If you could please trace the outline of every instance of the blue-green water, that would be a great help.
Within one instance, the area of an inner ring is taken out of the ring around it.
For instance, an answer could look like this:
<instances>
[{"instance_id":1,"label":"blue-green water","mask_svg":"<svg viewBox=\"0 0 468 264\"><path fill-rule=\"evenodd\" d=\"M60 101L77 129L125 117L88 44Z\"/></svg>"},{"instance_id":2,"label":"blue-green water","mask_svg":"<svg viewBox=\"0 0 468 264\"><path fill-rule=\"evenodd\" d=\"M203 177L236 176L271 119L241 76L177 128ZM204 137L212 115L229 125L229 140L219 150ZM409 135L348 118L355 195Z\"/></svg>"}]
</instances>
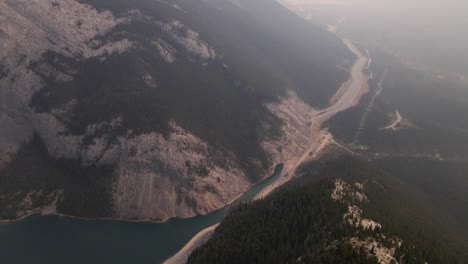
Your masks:
<instances>
[{"instance_id":1,"label":"blue-green water","mask_svg":"<svg viewBox=\"0 0 468 264\"><path fill-rule=\"evenodd\" d=\"M184 219L172 219L164 223L133 223L121 221L103 220L83 220L65 217L53 216L32 216L17 222L0 224L0 263L10 264L21 263L45 263L49 264L60 263L126 263L160 263L180 250L192 237L205 228L220 222L226 215L229 207L226 207L207 215ZM277 180L281 176L283 165L278 165L273 175L253 187L235 202L243 202L251 200L263 189Z\"/></svg>"}]
</instances>

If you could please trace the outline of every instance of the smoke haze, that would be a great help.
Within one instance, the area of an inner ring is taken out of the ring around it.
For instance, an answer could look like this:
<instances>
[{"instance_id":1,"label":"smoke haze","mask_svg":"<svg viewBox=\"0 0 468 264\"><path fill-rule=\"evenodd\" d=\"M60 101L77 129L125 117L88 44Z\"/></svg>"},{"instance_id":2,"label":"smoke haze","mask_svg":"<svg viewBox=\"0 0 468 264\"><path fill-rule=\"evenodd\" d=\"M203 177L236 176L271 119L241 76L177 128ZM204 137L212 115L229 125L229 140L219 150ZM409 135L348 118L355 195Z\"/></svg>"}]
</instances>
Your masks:
<instances>
[{"instance_id":1,"label":"smoke haze","mask_svg":"<svg viewBox=\"0 0 468 264\"><path fill-rule=\"evenodd\" d=\"M368 42L379 43L379 45L385 45L397 54L403 55L423 63L427 63L466 75L468 71L468 53L466 48L468 44L468 17L465 12L468 8L468 1L460 0L329 0L281 0L280 2L314 22L325 24L336 24L340 18L346 21L339 28L347 34Z\"/></svg>"}]
</instances>

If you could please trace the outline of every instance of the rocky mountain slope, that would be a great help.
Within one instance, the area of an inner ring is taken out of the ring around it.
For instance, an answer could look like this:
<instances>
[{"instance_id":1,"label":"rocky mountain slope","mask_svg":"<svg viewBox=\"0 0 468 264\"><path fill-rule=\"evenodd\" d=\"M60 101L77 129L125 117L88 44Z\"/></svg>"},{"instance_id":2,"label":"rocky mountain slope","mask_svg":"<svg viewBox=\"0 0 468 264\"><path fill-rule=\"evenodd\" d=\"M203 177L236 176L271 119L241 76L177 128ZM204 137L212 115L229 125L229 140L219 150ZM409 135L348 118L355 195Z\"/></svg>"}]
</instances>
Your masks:
<instances>
[{"instance_id":1,"label":"rocky mountain slope","mask_svg":"<svg viewBox=\"0 0 468 264\"><path fill-rule=\"evenodd\" d=\"M44 0L26 1L0 0L0 214L2 218L14 219L35 212L61 213L87 217L164 220L174 216L185 217L207 213L228 203L273 171L276 164L296 153L292 150L309 138L311 132L304 111L325 106L348 75L345 70L352 57L340 40L298 18L274 1L170 1Z\"/></svg>"}]
</instances>

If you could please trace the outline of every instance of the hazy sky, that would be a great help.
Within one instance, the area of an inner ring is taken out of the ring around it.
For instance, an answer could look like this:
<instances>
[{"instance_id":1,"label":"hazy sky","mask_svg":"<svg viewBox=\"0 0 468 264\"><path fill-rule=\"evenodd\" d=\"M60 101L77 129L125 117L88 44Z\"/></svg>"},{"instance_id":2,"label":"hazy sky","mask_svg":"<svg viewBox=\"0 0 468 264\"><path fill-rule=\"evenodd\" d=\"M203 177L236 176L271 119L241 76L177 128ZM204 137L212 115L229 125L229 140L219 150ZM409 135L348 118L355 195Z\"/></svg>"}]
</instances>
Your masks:
<instances>
[{"instance_id":1,"label":"hazy sky","mask_svg":"<svg viewBox=\"0 0 468 264\"><path fill-rule=\"evenodd\" d=\"M329 10L334 8L339 11L341 16L345 16L353 20L358 21L375 23L379 26L392 27L396 30L415 30L422 34L444 37L456 37L464 40L468 40L468 0L281 0L279 1L294 6L316 6L321 7L328 6Z\"/></svg>"},{"instance_id":2,"label":"hazy sky","mask_svg":"<svg viewBox=\"0 0 468 264\"><path fill-rule=\"evenodd\" d=\"M440 57L434 60L456 60L458 65L463 64L468 72L468 24L468 0L278 0L282 3L294 9L301 7L306 14L310 10L310 14L316 21L317 15L330 14L337 20L345 16L346 22L341 29L346 28L347 32L353 31L355 34L360 31L370 39L389 39L396 48L406 46L411 48L406 51L412 53L419 53L420 57L436 55ZM327 21L328 24L334 21Z\"/></svg>"},{"instance_id":3,"label":"hazy sky","mask_svg":"<svg viewBox=\"0 0 468 264\"><path fill-rule=\"evenodd\" d=\"M441 19L449 21L461 21L468 22L468 16L466 13L468 9L468 0L280 0L280 2L298 6L303 5L318 5L341 6L354 9L363 9L363 11L367 12L371 10L380 14L395 15L393 14L406 15L412 15L419 19ZM445 21L437 21L441 23Z\"/></svg>"}]
</instances>

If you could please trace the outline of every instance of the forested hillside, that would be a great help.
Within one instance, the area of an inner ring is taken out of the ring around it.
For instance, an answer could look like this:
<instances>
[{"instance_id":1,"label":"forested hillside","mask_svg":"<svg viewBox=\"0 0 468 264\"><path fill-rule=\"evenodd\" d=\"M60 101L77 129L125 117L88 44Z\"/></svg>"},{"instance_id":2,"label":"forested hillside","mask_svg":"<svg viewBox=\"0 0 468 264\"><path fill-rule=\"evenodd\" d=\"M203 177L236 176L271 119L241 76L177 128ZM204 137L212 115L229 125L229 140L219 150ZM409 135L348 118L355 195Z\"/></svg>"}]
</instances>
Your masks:
<instances>
[{"instance_id":1,"label":"forested hillside","mask_svg":"<svg viewBox=\"0 0 468 264\"><path fill-rule=\"evenodd\" d=\"M217 229L210 241L194 252L189 259L189 263L397 263L463 263L464 254L456 239L446 234L444 229L429 220L421 221L427 214L425 207L418 203L418 199L412 199L406 185L402 183L392 176L364 162L347 157L340 158L311 163L302 167L298 173L303 176L264 199L236 207Z\"/></svg>"},{"instance_id":2,"label":"forested hillside","mask_svg":"<svg viewBox=\"0 0 468 264\"><path fill-rule=\"evenodd\" d=\"M430 221L447 228L446 232L458 238L468 251L468 195L466 191L468 187L467 175L468 161L467 152L468 140L466 111L468 111L468 90L463 82L452 76L444 76L428 70L413 68L387 52L377 48L370 51L373 59L370 69L374 77L370 82L370 92L362 98L361 104L337 115L325 124L330 130L336 139L397 178L408 187L412 194L409 198L416 199L428 209ZM421 223L429 220L421 219Z\"/></svg>"}]
</instances>

